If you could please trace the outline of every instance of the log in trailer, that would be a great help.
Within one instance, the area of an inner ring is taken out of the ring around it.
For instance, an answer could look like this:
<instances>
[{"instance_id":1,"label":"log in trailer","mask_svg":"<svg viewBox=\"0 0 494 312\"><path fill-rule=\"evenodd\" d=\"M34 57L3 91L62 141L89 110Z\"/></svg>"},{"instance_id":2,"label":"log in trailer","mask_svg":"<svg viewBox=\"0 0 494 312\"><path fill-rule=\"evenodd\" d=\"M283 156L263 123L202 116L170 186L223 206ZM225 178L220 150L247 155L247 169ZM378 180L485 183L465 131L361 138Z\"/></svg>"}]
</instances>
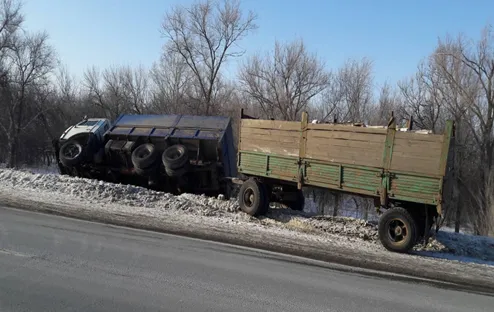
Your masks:
<instances>
[{"instance_id":1,"label":"log in trailer","mask_svg":"<svg viewBox=\"0 0 494 312\"><path fill-rule=\"evenodd\" d=\"M64 174L118 183L137 185L177 194L185 192L215 196L219 194L230 194L231 181L225 177L237 176L232 126L230 117L216 116L164 115L121 115L114 123L104 118L86 118L65 130L61 137L53 142L60 172Z\"/></svg>"},{"instance_id":2,"label":"log in trailer","mask_svg":"<svg viewBox=\"0 0 494 312\"><path fill-rule=\"evenodd\" d=\"M265 214L270 201L283 202L297 210L303 209L303 194L301 190L304 186L315 187L371 198L380 214L378 229L380 241L387 250L398 252L407 252L422 239L427 240L434 222L439 228L451 191L452 159L454 139L454 123L447 120L443 134L432 134L421 131L400 131L392 115L386 127L369 127L335 124L308 123L308 113L303 113L301 122L257 119L244 114L242 109L240 120L237 165L241 185L238 197L241 210L255 216Z\"/></svg>"}]
</instances>

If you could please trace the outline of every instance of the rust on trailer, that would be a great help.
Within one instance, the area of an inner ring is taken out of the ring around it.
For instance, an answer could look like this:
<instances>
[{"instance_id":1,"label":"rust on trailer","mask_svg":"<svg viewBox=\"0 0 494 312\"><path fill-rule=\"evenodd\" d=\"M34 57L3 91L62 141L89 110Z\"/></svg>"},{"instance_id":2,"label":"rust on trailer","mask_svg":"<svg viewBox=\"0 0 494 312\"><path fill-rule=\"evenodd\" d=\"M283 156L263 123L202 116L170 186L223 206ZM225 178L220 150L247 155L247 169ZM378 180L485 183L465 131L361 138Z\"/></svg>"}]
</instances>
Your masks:
<instances>
[{"instance_id":1,"label":"rust on trailer","mask_svg":"<svg viewBox=\"0 0 494 312\"><path fill-rule=\"evenodd\" d=\"M240 133L238 167L242 173L295 182L299 189L304 185L344 191L379 198L382 205L387 205L389 200L398 200L437 206L437 211L441 213L442 195L442 186L447 170L447 163L451 148L450 143L454 130L454 124L448 120L443 134L423 134L410 131L412 121L409 121L407 131L399 131L393 116L386 127L369 127L349 125L308 123L308 114L304 112L300 122L242 118L240 122Z\"/></svg>"}]
</instances>

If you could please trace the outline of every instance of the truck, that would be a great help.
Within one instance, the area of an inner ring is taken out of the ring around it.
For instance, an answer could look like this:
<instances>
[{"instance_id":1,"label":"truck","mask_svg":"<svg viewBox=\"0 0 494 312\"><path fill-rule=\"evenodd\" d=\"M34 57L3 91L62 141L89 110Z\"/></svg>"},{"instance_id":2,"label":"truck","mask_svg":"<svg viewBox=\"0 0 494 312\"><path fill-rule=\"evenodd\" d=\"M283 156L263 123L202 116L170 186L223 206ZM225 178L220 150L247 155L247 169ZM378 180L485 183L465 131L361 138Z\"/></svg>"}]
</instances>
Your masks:
<instances>
[{"instance_id":1,"label":"truck","mask_svg":"<svg viewBox=\"0 0 494 312\"><path fill-rule=\"evenodd\" d=\"M58 139L54 140L53 145L60 173L69 175L101 180L116 183L132 184L175 194L186 192L216 196L220 194L230 195L230 183L225 177L237 176L231 119L228 117L214 116L166 115L124 115L120 116L113 122L105 118L87 118L66 129Z\"/></svg>"},{"instance_id":2,"label":"truck","mask_svg":"<svg viewBox=\"0 0 494 312\"><path fill-rule=\"evenodd\" d=\"M242 113L240 117L237 168L241 181L238 197L240 208L251 215L262 215L266 213L269 202L282 202L295 209L300 210L304 201L302 187L312 187L359 196L372 199L379 213L378 232L380 241L386 249L396 252L407 252L422 239L427 241L433 224L440 225L452 191L454 144L454 121L447 121L442 134L434 134L424 131L398 128L395 117L391 116L386 126L367 127L360 124L308 123L308 114L304 112L300 121L261 120Z\"/></svg>"},{"instance_id":3,"label":"truck","mask_svg":"<svg viewBox=\"0 0 494 312\"><path fill-rule=\"evenodd\" d=\"M241 210L253 216L265 215L271 203L277 202L297 211L303 210L305 201L303 189L308 186L372 199L380 215L378 226L379 239L386 249L396 252L407 252L422 239L426 241L433 225L439 226L452 191L454 136L454 123L447 120L443 134L399 129L393 115L386 126L371 127L361 124L309 123L307 112L302 113L301 121L287 121L258 119L248 115L241 109L238 128L238 141L234 142L232 118L219 116L164 115L122 115L115 122L102 118L87 118L63 132L60 138L53 142L61 173L119 183L139 185L176 194L185 192L213 196L222 194L228 199L235 193Z\"/></svg>"}]
</instances>

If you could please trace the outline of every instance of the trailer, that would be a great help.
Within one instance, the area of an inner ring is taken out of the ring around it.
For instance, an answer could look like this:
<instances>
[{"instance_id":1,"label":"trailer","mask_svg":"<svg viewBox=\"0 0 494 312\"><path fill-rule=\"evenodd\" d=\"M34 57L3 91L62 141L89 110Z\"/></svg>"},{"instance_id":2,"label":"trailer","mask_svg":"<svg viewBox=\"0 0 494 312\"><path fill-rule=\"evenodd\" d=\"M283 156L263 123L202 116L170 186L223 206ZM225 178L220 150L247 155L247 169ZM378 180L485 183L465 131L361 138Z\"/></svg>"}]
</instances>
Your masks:
<instances>
[{"instance_id":1,"label":"trailer","mask_svg":"<svg viewBox=\"0 0 494 312\"><path fill-rule=\"evenodd\" d=\"M432 134L422 131L401 131L397 128L395 118L391 117L386 127L369 127L354 125L308 123L308 113L303 113L301 121L260 120L242 113L240 117L237 167L242 179L238 198L241 209L247 213L256 216L265 214L270 201L282 202L296 210L304 209L302 187L315 187L374 199L375 208L381 213L378 227L380 241L387 250L406 253L421 239L427 239L433 225L440 223L451 192L452 158L454 139L454 123L447 120L443 134Z\"/></svg>"},{"instance_id":2,"label":"trailer","mask_svg":"<svg viewBox=\"0 0 494 312\"><path fill-rule=\"evenodd\" d=\"M231 118L218 116L164 115L121 115L115 122L102 118L87 118L65 130L61 137L53 142L60 172L64 174L102 180L117 183L133 184L176 194L185 192L215 196L219 194L229 195L231 182L227 178L237 175Z\"/></svg>"}]
</instances>

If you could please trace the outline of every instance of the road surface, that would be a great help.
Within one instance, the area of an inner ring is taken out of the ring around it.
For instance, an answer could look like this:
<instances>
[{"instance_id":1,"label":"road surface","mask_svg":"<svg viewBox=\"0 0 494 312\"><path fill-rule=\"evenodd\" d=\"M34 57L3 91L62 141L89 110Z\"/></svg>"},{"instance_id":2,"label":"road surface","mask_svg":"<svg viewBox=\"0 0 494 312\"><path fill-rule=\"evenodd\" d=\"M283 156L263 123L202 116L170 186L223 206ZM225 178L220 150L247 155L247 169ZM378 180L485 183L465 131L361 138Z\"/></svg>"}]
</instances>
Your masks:
<instances>
[{"instance_id":1,"label":"road surface","mask_svg":"<svg viewBox=\"0 0 494 312\"><path fill-rule=\"evenodd\" d=\"M81 221L29 212L0 208L0 311L181 311L373 311L492 311L494 301L492 297L379 278L347 273L318 266L299 263L289 257L226 245Z\"/></svg>"}]
</instances>

